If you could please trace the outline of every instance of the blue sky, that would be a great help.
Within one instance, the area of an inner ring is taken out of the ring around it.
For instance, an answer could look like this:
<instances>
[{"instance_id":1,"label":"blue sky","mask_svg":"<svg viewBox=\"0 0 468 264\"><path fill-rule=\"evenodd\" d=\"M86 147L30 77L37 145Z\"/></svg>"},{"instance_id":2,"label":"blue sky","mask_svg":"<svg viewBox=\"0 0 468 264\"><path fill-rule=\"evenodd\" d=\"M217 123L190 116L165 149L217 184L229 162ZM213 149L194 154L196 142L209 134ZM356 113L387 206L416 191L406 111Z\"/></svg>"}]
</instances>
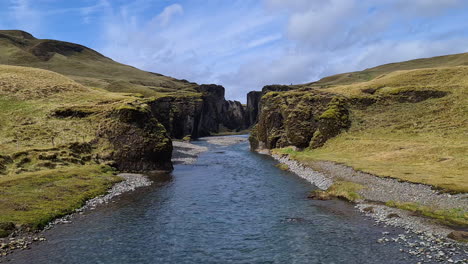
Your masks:
<instances>
[{"instance_id":1,"label":"blue sky","mask_svg":"<svg viewBox=\"0 0 468 264\"><path fill-rule=\"evenodd\" d=\"M464 0L249 0L182 0L178 1L162 0L84 0L80 1L58 0L0 0L0 29L24 29L39 38L58 39L82 44L92 48L115 60L146 70L201 83L216 83L226 86L226 97L245 102L245 94L251 90L259 90L263 85L274 84L307 83L332 74L358 70L390 62L468 51L468 1Z\"/></svg>"}]
</instances>

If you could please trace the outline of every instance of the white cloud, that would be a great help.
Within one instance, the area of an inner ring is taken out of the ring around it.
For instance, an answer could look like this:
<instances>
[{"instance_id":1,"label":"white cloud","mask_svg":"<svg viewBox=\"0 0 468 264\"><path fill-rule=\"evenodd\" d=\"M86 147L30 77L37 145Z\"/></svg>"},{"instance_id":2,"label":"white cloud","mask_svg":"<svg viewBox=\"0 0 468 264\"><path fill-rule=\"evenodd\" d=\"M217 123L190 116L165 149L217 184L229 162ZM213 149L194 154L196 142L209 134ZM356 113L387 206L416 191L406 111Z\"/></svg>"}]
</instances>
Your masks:
<instances>
[{"instance_id":1,"label":"white cloud","mask_svg":"<svg viewBox=\"0 0 468 264\"><path fill-rule=\"evenodd\" d=\"M179 4L173 4L164 8L164 10L154 19L162 26L167 26L168 24L174 16L178 15L182 15L184 11L182 6Z\"/></svg>"},{"instance_id":2,"label":"white cloud","mask_svg":"<svg viewBox=\"0 0 468 264\"><path fill-rule=\"evenodd\" d=\"M271 35L256 39L248 43L247 46L249 48L253 48L267 44L273 42L282 38L282 35L280 34L273 34L275 35Z\"/></svg>"},{"instance_id":3,"label":"white cloud","mask_svg":"<svg viewBox=\"0 0 468 264\"><path fill-rule=\"evenodd\" d=\"M468 12L468 1L460 0L280 0L247 1L243 0L227 1L221 5L216 1L207 0L201 5L195 1L161 1L141 0L127 1L89 0L80 7L45 8L37 1L53 3L54 0L9 0L10 7L0 11L15 23L2 19L1 23L34 32L46 29L53 33L53 25L46 25L49 16L66 16L71 13L81 15L86 27L102 28L102 38L95 40L99 45L93 47L115 60L147 70L200 83L218 83L225 86L227 98L245 101L245 94L251 90L258 90L265 85L275 83L285 84L310 82L331 74L358 70L390 62L468 51L468 22L456 11L463 9Z\"/></svg>"}]
</instances>

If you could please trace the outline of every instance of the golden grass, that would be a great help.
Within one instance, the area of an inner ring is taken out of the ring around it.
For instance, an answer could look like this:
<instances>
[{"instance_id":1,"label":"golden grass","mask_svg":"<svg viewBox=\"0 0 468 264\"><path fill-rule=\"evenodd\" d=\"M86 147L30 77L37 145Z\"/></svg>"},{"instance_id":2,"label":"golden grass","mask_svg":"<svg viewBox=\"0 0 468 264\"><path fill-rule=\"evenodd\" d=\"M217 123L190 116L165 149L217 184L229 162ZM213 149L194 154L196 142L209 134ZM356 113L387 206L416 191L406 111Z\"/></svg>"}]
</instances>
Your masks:
<instances>
[{"instance_id":1,"label":"golden grass","mask_svg":"<svg viewBox=\"0 0 468 264\"><path fill-rule=\"evenodd\" d=\"M120 106L139 99L134 97L86 87L62 75L49 71L31 68L0 65L0 223L10 222L32 228L41 228L50 220L68 213L81 206L85 200L105 192L112 184L119 180L108 168L91 162L89 154L75 153L68 148L74 142L88 142L94 139L96 131L108 112ZM91 115L81 118L59 118L54 116L56 109L72 109L89 111ZM7 230L0 230L0 235L8 235ZM5 157L11 158L10 162L5 162ZM52 158L43 158L48 155ZM58 158L52 157L59 154Z\"/></svg>"},{"instance_id":2,"label":"golden grass","mask_svg":"<svg viewBox=\"0 0 468 264\"><path fill-rule=\"evenodd\" d=\"M326 77L316 82L304 85L300 85L300 87L307 86L325 87L337 85L352 84L369 81L373 79L392 72L431 68L443 67L468 66L468 53L460 53L462 54L457 54L433 57L431 58L425 58L382 65L357 72L345 73Z\"/></svg>"},{"instance_id":3,"label":"golden grass","mask_svg":"<svg viewBox=\"0 0 468 264\"><path fill-rule=\"evenodd\" d=\"M0 64L33 67L53 71L66 76L83 85L102 88L110 91L128 93L139 93L146 96L157 96L161 93L171 92L186 91L195 92L196 84L162 75L143 71L133 67L116 62L90 49L85 48L80 52L75 52L66 56L56 53L47 61L42 60L31 53L30 50L39 47L43 44L61 47L73 47L78 45L69 43L51 40L31 39L32 38L25 39L22 32L18 31L8 31L0 30ZM47 52L46 48L42 51L40 47L38 52ZM6 39L2 34L10 37Z\"/></svg>"},{"instance_id":4,"label":"golden grass","mask_svg":"<svg viewBox=\"0 0 468 264\"><path fill-rule=\"evenodd\" d=\"M400 103L383 100L364 109L352 108L352 127L346 132L328 141L322 148L297 152L286 150L282 151L291 154L293 158L304 161L319 160L329 160L348 165L356 169L380 176L387 176L412 182L428 184L450 192L468 192L468 67L454 67L448 68L427 69L395 72L374 80L353 85L346 85L329 88L323 90L345 95L349 97L367 96L361 90L368 88L378 88L374 98L409 90L433 90L450 92L446 97L426 100L418 103Z\"/></svg>"}]
</instances>

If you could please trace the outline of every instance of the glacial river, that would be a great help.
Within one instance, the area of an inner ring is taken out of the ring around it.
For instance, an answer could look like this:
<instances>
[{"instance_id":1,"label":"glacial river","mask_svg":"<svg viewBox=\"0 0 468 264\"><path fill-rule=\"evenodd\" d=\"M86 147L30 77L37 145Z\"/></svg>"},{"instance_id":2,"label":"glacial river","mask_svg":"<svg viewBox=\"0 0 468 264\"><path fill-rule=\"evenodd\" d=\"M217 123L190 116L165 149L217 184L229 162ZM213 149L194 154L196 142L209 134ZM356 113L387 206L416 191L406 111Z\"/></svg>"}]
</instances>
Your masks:
<instances>
[{"instance_id":1,"label":"glacial river","mask_svg":"<svg viewBox=\"0 0 468 264\"><path fill-rule=\"evenodd\" d=\"M126 263L344 263L414 263L418 261L400 252L400 245L394 243L380 244L375 241L382 237L382 232L394 232L399 230L374 226L374 222L361 215L348 203L341 201L315 201L307 199L307 195L314 187L303 179L275 167L275 162L270 157L250 152L246 142L230 146L217 146L201 141L195 144L208 146L209 150L201 155L194 165L177 165L171 175L153 175L154 184L118 198L114 202L75 218L71 224L59 225L45 233L48 241L32 245L32 249L13 253L11 263L45 264L64 263L107 263L111 264Z\"/></svg>"}]
</instances>

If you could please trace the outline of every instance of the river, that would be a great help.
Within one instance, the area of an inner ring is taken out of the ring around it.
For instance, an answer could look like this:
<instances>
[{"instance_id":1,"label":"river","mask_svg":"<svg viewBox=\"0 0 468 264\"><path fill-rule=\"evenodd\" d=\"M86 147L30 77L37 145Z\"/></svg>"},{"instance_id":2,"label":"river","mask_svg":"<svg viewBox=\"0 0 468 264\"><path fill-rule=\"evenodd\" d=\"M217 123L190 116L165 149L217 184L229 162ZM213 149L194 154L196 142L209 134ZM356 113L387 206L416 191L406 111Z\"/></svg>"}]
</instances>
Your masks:
<instances>
[{"instance_id":1,"label":"river","mask_svg":"<svg viewBox=\"0 0 468 264\"><path fill-rule=\"evenodd\" d=\"M45 232L48 241L32 245L32 249L11 254L12 263L113 263L321 263L415 263L416 259L400 252L400 245L396 243L381 244L376 242L382 236L382 232L402 232L394 229L375 226L373 222L357 212L351 204L341 201L317 201L306 199L307 195L314 187L309 183L293 174L276 168L275 163L270 157L250 152L246 142L229 146L216 146L200 140L197 144L209 147L193 165L177 165L171 174L152 175L155 184L122 196L110 203L75 218L71 224L59 225Z\"/></svg>"}]
</instances>

